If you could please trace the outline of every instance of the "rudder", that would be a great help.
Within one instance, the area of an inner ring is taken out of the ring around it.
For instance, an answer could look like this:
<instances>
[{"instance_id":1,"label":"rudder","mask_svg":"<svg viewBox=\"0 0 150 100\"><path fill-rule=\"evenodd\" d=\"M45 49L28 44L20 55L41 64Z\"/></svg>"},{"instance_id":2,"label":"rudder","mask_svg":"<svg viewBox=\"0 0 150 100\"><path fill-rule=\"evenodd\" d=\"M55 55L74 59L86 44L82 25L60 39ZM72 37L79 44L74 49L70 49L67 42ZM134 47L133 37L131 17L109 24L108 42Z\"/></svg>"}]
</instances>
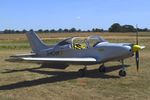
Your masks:
<instances>
[{"instance_id":1,"label":"rudder","mask_svg":"<svg viewBox=\"0 0 150 100\"><path fill-rule=\"evenodd\" d=\"M47 49L49 47L47 46L42 42L44 41L41 41L37 34L33 31L30 31L26 33L26 35L30 44L31 47L34 53L35 52L36 53L44 49Z\"/></svg>"}]
</instances>

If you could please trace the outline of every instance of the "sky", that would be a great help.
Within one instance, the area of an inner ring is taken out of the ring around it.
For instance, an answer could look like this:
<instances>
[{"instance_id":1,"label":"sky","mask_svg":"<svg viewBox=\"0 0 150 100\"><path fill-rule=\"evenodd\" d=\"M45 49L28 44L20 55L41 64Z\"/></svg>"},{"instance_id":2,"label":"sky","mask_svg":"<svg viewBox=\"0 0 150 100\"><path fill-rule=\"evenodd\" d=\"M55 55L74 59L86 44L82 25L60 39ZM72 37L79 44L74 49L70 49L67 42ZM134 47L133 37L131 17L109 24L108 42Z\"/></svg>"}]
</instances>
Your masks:
<instances>
[{"instance_id":1,"label":"sky","mask_svg":"<svg viewBox=\"0 0 150 100\"><path fill-rule=\"evenodd\" d=\"M85 30L95 28L100 28L107 29L114 23L119 23L122 25L129 24L135 26L137 23L140 28L150 28L150 0L0 0L0 30L8 29L12 29L19 30L25 29L27 30L32 29L36 30L41 29L56 29L63 28L61 29L76 27L74 28Z\"/></svg>"}]
</instances>

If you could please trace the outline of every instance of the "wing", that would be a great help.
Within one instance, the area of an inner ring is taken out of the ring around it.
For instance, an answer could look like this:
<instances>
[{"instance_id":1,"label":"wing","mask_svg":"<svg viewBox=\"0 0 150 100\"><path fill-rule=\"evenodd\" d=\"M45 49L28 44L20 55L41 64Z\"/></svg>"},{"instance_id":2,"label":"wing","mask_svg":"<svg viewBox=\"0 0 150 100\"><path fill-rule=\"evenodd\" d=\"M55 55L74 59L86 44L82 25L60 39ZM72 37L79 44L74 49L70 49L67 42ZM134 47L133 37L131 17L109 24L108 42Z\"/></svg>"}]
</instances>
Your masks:
<instances>
[{"instance_id":1,"label":"wing","mask_svg":"<svg viewBox=\"0 0 150 100\"><path fill-rule=\"evenodd\" d=\"M13 57L9 59L6 59L6 61L15 62L26 62L37 63L41 63L39 64L44 63L59 63L74 64L86 64L95 63L98 61L94 58L46 58L32 57Z\"/></svg>"}]
</instances>

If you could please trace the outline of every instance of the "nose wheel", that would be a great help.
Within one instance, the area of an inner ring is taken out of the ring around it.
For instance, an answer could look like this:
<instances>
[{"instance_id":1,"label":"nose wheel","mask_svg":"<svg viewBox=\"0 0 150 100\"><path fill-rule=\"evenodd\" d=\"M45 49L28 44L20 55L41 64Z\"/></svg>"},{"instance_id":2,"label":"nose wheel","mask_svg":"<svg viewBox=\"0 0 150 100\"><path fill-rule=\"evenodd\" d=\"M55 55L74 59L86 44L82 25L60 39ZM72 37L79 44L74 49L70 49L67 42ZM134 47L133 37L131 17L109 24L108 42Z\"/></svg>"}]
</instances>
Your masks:
<instances>
[{"instance_id":1,"label":"nose wheel","mask_svg":"<svg viewBox=\"0 0 150 100\"><path fill-rule=\"evenodd\" d=\"M122 68L119 72L119 76L124 77L126 76L125 65L124 67L124 62L125 61L121 60L122 66Z\"/></svg>"},{"instance_id":2,"label":"nose wheel","mask_svg":"<svg viewBox=\"0 0 150 100\"><path fill-rule=\"evenodd\" d=\"M122 70L119 71L119 76L124 77L126 76L126 71Z\"/></svg>"}]
</instances>

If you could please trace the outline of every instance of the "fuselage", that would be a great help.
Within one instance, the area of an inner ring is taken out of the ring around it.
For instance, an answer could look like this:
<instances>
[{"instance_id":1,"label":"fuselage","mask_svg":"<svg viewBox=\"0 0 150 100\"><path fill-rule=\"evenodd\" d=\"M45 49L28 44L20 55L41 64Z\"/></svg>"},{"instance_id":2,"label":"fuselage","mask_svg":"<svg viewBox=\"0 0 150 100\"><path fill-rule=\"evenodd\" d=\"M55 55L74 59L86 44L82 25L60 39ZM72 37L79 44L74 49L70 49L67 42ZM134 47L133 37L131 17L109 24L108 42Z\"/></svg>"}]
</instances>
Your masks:
<instances>
[{"instance_id":1,"label":"fuselage","mask_svg":"<svg viewBox=\"0 0 150 100\"><path fill-rule=\"evenodd\" d=\"M122 60L129 57L133 56L133 52L131 48L132 44L128 43L114 43L104 42L100 42L102 43L98 43L95 47L91 47L84 49L75 49L68 45L59 46L55 46L51 48L43 50L42 51L38 53L38 56L50 58L80 58L92 57L97 59L96 65L98 63L103 63L109 61Z\"/></svg>"}]
</instances>

